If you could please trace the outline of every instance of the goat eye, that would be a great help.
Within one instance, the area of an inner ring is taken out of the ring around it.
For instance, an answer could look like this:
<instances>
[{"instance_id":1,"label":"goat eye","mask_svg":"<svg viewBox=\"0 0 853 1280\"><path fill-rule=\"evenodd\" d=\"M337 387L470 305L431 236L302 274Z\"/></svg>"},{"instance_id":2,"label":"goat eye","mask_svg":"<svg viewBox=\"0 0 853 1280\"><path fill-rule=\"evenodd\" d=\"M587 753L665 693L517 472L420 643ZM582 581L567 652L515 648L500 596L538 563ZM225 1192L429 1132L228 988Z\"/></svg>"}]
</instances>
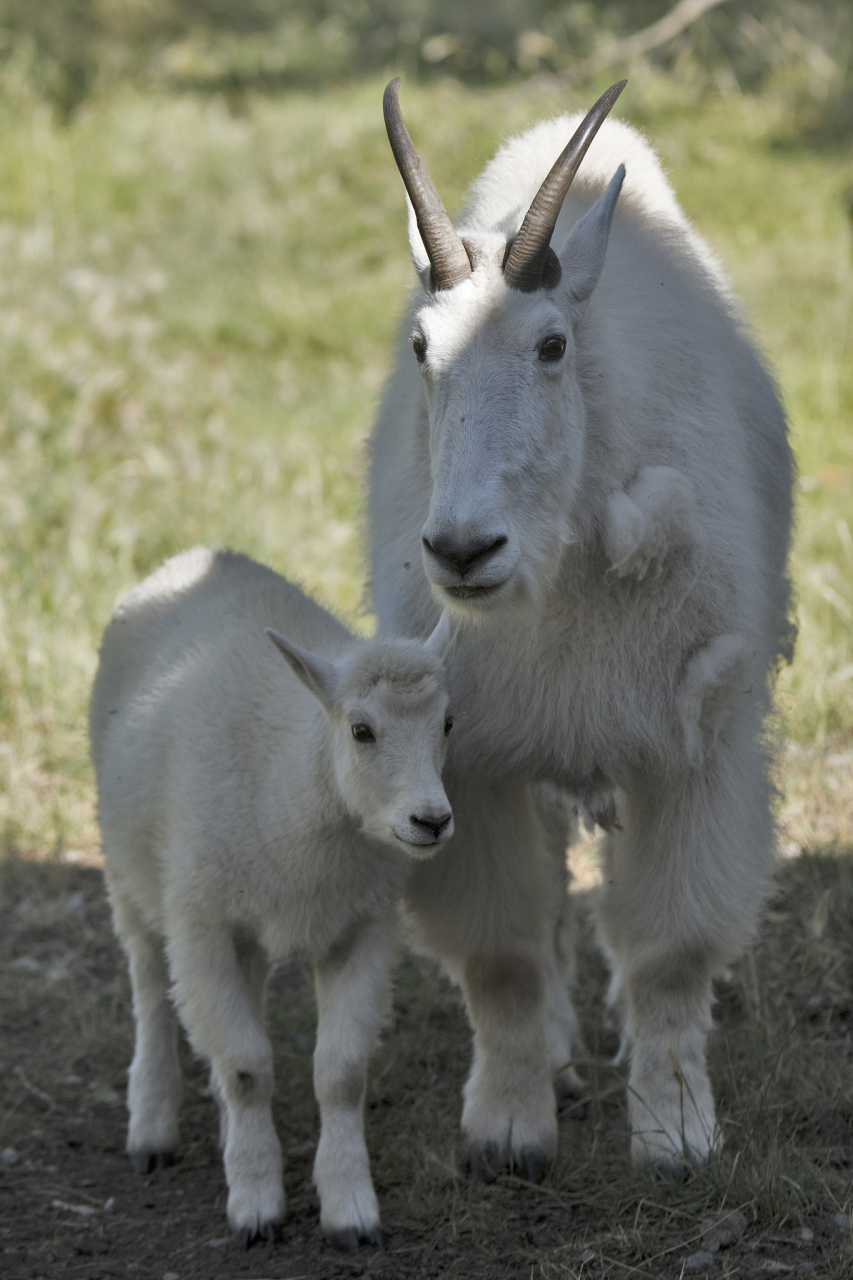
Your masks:
<instances>
[{"instance_id":1,"label":"goat eye","mask_svg":"<svg viewBox=\"0 0 853 1280\"><path fill-rule=\"evenodd\" d=\"M423 363L425 359L427 348L426 339L420 334L415 334L412 339L412 347L417 360L419 364Z\"/></svg>"},{"instance_id":2,"label":"goat eye","mask_svg":"<svg viewBox=\"0 0 853 1280\"><path fill-rule=\"evenodd\" d=\"M551 335L543 341L539 349L539 357L544 361L550 362L559 360L564 354L566 347L566 340L564 336L560 335Z\"/></svg>"},{"instance_id":3,"label":"goat eye","mask_svg":"<svg viewBox=\"0 0 853 1280\"><path fill-rule=\"evenodd\" d=\"M369 725L362 723L352 724L352 734L354 739L360 743L366 743L375 741L375 736Z\"/></svg>"},{"instance_id":4,"label":"goat eye","mask_svg":"<svg viewBox=\"0 0 853 1280\"><path fill-rule=\"evenodd\" d=\"M444 724L444 731L445 735L449 734L453 726L453 717L447 717Z\"/></svg>"}]
</instances>

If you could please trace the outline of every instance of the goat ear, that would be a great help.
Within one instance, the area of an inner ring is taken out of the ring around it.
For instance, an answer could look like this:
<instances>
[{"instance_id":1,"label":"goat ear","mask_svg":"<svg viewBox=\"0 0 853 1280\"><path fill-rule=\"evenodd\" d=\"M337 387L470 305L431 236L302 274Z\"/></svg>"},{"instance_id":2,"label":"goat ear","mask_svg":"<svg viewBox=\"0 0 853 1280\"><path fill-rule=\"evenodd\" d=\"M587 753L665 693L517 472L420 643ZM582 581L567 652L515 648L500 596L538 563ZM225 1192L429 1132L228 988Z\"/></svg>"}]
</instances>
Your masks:
<instances>
[{"instance_id":1,"label":"goat ear","mask_svg":"<svg viewBox=\"0 0 853 1280\"><path fill-rule=\"evenodd\" d=\"M583 309L594 291L604 264L612 218L626 172L624 165L620 165L605 192L572 230L566 243L559 256L562 269L562 287L568 290L572 302Z\"/></svg>"},{"instance_id":2,"label":"goat ear","mask_svg":"<svg viewBox=\"0 0 853 1280\"><path fill-rule=\"evenodd\" d=\"M413 263L425 290L430 290L431 264L418 227L416 211L406 191L406 199L408 218L408 235L411 255Z\"/></svg>"},{"instance_id":3,"label":"goat ear","mask_svg":"<svg viewBox=\"0 0 853 1280\"><path fill-rule=\"evenodd\" d=\"M335 666L326 659L303 649L273 629L266 627L266 634L285 659L295 674L303 684L320 702L327 711L334 700L338 682L338 675Z\"/></svg>"}]
</instances>

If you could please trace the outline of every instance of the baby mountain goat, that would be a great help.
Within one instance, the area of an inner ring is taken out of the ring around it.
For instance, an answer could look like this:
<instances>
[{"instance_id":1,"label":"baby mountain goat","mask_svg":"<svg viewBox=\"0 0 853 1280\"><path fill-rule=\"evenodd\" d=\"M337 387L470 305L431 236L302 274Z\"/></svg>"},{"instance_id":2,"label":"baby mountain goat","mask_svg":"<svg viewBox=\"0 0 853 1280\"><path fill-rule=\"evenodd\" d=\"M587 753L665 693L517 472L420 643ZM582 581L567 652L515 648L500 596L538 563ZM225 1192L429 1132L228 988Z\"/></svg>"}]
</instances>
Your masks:
<instances>
[{"instance_id":1,"label":"baby mountain goat","mask_svg":"<svg viewBox=\"0 0 853 1280\"><path fill-rule=\"evenodd\" d=\"M134 590L117 609L105 633L91 702L90 725L106 871L116 930L129 959L137 1042L130 1072L128 1152L140 1171L163 1166L177 1144L180 1085L175 1007L196 1050L210 1060L212 1088L219 1103L230 1223L238 1244L274 1237L284 1211L281 1151L272 1125L273 1053L262 1022L270 964L296 951L313 961L319 1017L313 1072L322 1126L314 1168L324 1232L346 1248L379 1240L379 1215L362 1131L367 1059L386 1008L398 902L411 859L426 858L453 833L453 819L440 777L450 728L437 631L429 642L354 639L340 624L280 576L240 555L197 548L172 559Z\"/></svg>"}]
</instances>

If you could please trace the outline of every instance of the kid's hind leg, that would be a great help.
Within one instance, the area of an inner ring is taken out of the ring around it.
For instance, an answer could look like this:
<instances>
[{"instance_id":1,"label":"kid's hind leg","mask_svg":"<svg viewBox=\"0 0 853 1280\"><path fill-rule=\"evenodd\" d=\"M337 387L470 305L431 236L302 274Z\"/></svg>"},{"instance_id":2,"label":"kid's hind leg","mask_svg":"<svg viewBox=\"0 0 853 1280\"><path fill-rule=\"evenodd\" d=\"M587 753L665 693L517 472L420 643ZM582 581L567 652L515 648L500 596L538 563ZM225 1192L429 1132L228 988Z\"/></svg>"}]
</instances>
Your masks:
<instances>
[{"instance_id":1,"label":"kid's hind leg","mask_svg":"<svg viewBox=\"0 0 853 1280\"><path fill-rule=\"evenodd\" d=\"M236 1244L247 1249L256 1240L276 1238L284 1211L281 1151L272 1122L271 1105L273 1086L272 1050L259 1016L259 986L248 981L244 943L224 924L179 916L173 901L174 918L170 921L169 956L176 1002L194 1048L210 1060L217 1094L224 1114L224 1165L229 1190L227 1212ZM259 974L259 959L253 950L249 973Z\"/></svg>"},{"instance_id":2,"label":"kid's hind leg","mask_svg":"<svg viewBox=\"0 0 853 1280\"><path fill-rule=\"evenodd\" d=\"M146 928L134 906L113 894L113 908L116 929L128 958L132 990L135 1025L135 1051L129 1074L128 1097L129 1120L127 1150L134 1168L143 1173L163 1167L171 1161L178 1139L178 1113L182 1089L178 1050L178 1022L168 993L169 977L162 939Z\"/></svg>"},{"instance_id":3,"label":"kid's hind leg","mask_svg":"<svg viewBox=\"0 0 853 1280\"><path fill-rule=\"evenodd\" d=\"M314 1168L314 1180L321 1201L321 1225L325 1234L343 1248L355 1250L360 1243L381 1244L379 1210L371 1178L364 1136L363 1114L368 1058L388 1006L391 967L394 951L394 929L391 921L367 921L353 929L314 970L318 1009L318 1028L314 1062L315 1091L321 1114L321 1133Z\"/></svg>"}]
</instances>

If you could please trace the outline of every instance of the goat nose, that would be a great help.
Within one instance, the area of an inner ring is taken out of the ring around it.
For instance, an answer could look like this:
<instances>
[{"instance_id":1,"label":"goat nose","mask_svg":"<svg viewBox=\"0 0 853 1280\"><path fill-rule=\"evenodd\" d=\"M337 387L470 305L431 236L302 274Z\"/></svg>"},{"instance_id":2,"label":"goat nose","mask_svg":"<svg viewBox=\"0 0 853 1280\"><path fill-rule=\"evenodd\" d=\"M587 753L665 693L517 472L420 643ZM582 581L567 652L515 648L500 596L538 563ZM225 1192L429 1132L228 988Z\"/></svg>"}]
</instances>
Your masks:
<instances>
[{"instance_id":1,"label":"goat nose","mask_svg":"<svg viewBox=\"0 0 853 1280\"><path fill-rule=\"evenodd\" d=\"M410 815L410 821L416 826L430 831L435 839L438 839L441 832L448 824L453 814L449 811L442 815L428 814L419 816L415 814Z\"/></svg>"},{"instance_id":2,"label":"goat nose","mask_svg":"<svg viewBox=\"0 0 853 1280\"><path fill-rule=\"evenodd\" d=\"M455 542L451 536L436 535L430 540L424 534L421 539L425 548L438 560L450 565L463 577L473 565L479 567L496 554L509 541L505 535L500 535L494 538L490 535L484 539L462 543Z\"/></svg>"}]
</instances>

